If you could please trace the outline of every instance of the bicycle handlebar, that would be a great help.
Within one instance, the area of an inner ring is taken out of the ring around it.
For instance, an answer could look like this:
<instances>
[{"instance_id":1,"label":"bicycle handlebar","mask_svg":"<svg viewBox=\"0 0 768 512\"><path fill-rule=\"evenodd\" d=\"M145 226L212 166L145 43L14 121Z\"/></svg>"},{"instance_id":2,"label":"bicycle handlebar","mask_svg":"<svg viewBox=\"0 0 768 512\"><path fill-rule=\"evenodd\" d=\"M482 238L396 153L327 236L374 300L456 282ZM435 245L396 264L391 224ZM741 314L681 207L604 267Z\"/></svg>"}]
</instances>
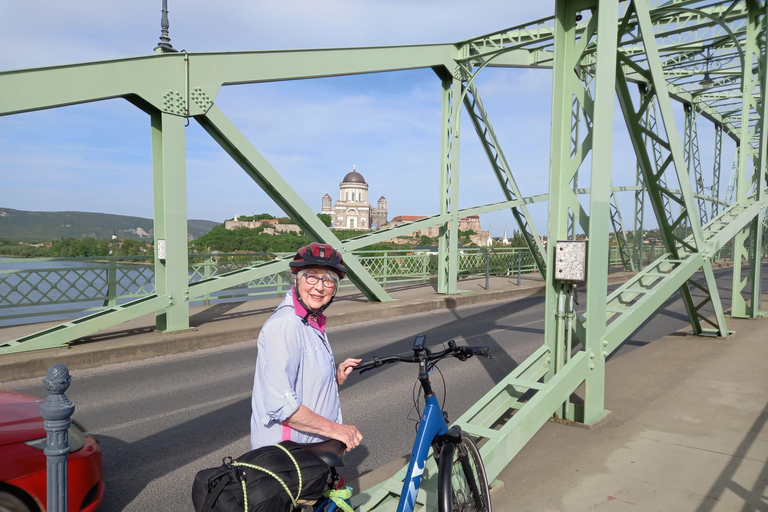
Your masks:
<instances>
[{"instance_id":1,"label":"bicycle handlebar","mask_svg":"<svg viewBox=\"0 0 768 512\"><path fill-rule=\"evenodd\" d=\"M396 355L384 357L375 357L371 360L363 361L354 368L361 373L391 363L398 362L419 363L423 359L430 362L437 361L446 357L455 357L462 361L465 361L474 355L490 358L490 349L486 346L456 346L454 340L449 340L449 348L434 353L426 349L419 353L409 356Z\"/></svg>"}]
</instances>

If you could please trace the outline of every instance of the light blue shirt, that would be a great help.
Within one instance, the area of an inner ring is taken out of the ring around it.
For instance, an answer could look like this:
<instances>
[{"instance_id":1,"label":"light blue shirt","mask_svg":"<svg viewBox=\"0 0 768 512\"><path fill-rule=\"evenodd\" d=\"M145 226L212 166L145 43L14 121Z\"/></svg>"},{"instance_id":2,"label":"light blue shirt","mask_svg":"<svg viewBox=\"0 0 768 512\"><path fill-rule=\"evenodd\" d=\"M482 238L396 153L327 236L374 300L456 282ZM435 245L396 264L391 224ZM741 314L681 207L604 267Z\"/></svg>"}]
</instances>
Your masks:
<instances>
[{"instance_id":1,"label":"light blue shirt","mask_svg":"<svg viewBox=\"0 0 768 512\"><path fill-rule=\"evenodd\" d=\"M258 349L252 399L251 436L252 449L277 443L283 440L283 421L291 416L302 404L314 412L334 422L342 423L342 418L334 357L324 329L324 317L320 315L317 323L311 320L306 324L301 320L307 311L293 298L293 291L289 291L284 299L260 331L257 344ZM301 443L320 442L328 438L291 429L290 440Z\"/></svg>"}]
</instances>

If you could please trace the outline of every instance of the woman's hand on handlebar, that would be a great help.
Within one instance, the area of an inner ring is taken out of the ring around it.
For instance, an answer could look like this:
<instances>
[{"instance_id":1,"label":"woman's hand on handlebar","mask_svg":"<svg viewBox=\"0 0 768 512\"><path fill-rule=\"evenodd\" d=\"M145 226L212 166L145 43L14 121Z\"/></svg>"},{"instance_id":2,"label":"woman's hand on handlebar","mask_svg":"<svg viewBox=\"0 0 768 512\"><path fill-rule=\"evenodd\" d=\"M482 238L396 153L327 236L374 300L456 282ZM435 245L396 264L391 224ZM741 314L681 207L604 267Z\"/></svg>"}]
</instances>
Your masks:
<instances>
[{"instance_id":1,"label":"woman's hand on handlebar","mask_svg":"<svg viewBox=\"0 0 768 512\"><path fill-rule=\"evenodd\" d=\"M339 364L336 375L336 381L339 386L343 384L346 380L348 376L353 370L362 360L362 359L349 358Z\"/></svg>"}]
</instances>

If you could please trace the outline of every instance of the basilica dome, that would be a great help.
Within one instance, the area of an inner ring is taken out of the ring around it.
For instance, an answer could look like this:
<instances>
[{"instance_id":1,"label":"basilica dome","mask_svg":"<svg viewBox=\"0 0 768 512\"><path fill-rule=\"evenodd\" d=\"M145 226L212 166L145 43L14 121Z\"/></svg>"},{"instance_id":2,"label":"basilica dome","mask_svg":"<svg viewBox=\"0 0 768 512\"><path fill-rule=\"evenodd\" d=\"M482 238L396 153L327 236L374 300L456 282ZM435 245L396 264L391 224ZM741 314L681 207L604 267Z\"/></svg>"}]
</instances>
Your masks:
<instances>
[{"instance_id":1,"label":"basilica dome","mask_svg":"<svg viewBox=\"0 0 768 512\"><path fill-rule=\"evenodd\" d=\"M366 183L362 175L355 170L347 174L343 179L342 183L353 183L366 184Z\"/></svg>"}]
</instances>

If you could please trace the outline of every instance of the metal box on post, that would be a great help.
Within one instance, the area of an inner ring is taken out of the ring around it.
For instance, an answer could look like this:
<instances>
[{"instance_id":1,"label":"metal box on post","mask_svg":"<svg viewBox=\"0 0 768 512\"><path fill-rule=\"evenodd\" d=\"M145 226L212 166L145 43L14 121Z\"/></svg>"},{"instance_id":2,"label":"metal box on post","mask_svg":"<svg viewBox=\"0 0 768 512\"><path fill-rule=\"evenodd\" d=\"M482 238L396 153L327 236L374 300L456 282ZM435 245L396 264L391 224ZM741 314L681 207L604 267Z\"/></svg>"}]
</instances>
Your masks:
<instances>
[{"instance_id":1,"label":"metal box on post","mask_svg":"<svg viewBox=\"0 0 768 512\"><path fill-rule=\"evenodd\" d=\"M558 280L572 282L584 282L586 279L586 268L587 240L565 240L556 242L555 273L555 278Z\"/></svg>"}]
</instances>

